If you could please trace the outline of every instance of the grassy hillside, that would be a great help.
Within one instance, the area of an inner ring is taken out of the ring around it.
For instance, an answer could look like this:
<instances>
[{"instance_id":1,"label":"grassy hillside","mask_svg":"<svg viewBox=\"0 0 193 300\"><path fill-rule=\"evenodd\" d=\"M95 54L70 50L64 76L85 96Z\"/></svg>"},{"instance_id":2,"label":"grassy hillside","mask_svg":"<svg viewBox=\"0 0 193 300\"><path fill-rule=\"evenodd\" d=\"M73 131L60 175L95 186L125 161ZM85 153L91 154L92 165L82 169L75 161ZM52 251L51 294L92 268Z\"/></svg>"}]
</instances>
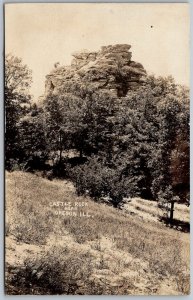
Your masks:
<instances>
[{"instance_id":1,"label":"grassy hillside","mask_svg":"<svg viewBox=\"0 0 193 300\"><path fill-rule=\"evenodd\" d=\"M156 221L156 208L149 202L142 199L135 199L127 206L127 210L118 210L107 205L94 202L88 197L77 197L72 182L55 180L51 181L33 174L16 171L11 173L6 173L6 293L11 294L105 294L160 295L177 295L189 293L189 234L169 228ZM187 220L189 213L187 207L179 206L176 211Z\"/></svg>"}]
</instances>

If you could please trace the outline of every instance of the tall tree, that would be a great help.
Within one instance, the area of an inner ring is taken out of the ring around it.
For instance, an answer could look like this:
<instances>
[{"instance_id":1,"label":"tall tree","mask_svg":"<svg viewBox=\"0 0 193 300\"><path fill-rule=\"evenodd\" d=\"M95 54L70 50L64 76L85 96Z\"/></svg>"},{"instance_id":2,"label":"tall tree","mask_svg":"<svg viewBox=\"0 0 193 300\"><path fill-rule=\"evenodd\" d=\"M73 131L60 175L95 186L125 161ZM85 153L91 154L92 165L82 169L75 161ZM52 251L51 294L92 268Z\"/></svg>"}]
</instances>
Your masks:
<instances>
[{"instance_id":1,"label":"tall tree","mask_svg":"<svg viewBox=\"0 0 193 300\"><path fill-rule=\"evenodd\" d=\"M6 131L5 135L6 143L6 166L10 167L9 165L10 159L16 159L19 153L18 127L17 125L20 118L22 116L26 113L26 107L29 103L31 98L30 95L29 90L32 80L32 73L27 66L23 64L21 59L10 54L5 55L5 80L4 84L5 100L5 111Z\"/></svg>"},{"instance_id":2,"label":"tall tree","mask_svg":"<svg viewBox=\"0 0 193 300\"><path fill-rule=\"evenodd\" d=\"M18 123L18 136L20 144L20 153L22 156L22 158L26 165L26 168L31 169L39 169L45 167L45 162L47 158L49 149L46 137L46 127L43 109L39 107L35 103L31 105L30 112L20 119Z\"/></svg>"},{"instance_id":3,"label":"tall tree","mask_svg":"<svg viewBox=\"0 0 193 300\"><path fill-rule=\"evenodd\" d=\"M176 84L171 77L165 78L155 78L151 77L149 82L156 102L157 110L156 118L158 127L157 136L157 142L151 152L152 154L149 164L153 180L151 189L154 196L159 202L161 207L168 212L167 217L172 223L174 215L174 208L175 202L183 202L188 203L189 177L189 99L189 90Z\"/></svg>"}]
</instances>

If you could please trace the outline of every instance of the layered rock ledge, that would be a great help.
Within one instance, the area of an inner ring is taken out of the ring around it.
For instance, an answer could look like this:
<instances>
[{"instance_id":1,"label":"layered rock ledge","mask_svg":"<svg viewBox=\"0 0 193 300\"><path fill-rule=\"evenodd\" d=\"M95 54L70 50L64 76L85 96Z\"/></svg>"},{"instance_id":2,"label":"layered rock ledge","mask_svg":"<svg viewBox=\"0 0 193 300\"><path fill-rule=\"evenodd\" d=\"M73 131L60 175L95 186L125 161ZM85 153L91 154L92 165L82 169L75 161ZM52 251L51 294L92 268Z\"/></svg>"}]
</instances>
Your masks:
<instances>
[{"instance_id":1,"label":"layered rock ledge","mask_svg":"<svg viewBox=\"0 0 193 300\"><path fill-rule=\"evenodd\" d=\"M146 72L142 64L132 61L132 54L130 51L131 46L126 44L118 44L101 47L100 51L96 52L85 50L78 52L72 54L73 58L70 66L60 66L55 63L55 68L50 74L46 76L45 92L45 96L51 93L57 94L61 89L70 84L75 83L91 85L96 89L106 89L112 91L117 97L126 97L130 90L136 89L145 80Z\"/></svg>"}]
</instances>

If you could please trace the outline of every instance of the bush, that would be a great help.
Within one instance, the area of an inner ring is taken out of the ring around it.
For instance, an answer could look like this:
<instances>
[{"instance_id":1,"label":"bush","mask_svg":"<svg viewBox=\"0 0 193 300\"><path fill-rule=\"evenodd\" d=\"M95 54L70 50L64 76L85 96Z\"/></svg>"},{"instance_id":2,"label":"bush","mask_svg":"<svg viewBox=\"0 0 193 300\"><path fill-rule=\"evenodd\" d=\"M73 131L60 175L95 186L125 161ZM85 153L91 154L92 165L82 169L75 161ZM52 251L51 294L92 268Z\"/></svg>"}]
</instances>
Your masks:
<instances>
[{"instance_id":1,"label":"bush","mask_svg":"<svg viewBox=\"0 0 193 300\"><path fill-rule=\"evenodd\" d=\"M75 183L77 194L80 195L86 194L98 201L101 197L109 197L111 203L116 207L120 207L124 197L129 197L136 196L138 192L137 184L134 179L134 177L122 176L122 170L116 167L110 167L105 164L102 160L97 157L92 157L86 164L76 167L70 172L70 177Z\"/></svg>"}]
</instances>

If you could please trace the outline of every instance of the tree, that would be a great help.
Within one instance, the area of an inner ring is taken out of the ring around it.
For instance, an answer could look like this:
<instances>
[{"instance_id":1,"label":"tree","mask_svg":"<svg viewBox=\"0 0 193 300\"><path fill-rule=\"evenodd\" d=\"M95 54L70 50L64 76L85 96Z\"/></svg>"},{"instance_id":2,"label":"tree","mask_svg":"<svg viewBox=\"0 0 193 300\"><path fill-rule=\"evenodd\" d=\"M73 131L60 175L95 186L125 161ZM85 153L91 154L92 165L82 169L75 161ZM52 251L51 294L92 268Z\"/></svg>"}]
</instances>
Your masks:
<instances>
[{"instance_id":1,"label":"tree","mask_svg":"<svg viewBox=\"0 0 193 300\"><path fill-rule=\"evenodd\" d=\"M127 97L120 104L118 118L116 122L119 128L115 130L119 137L118 150L118 154L122 163L124 175L128 173L127 169L129 168L130 176L136 179L142 197L147 197L155 199L163 208L167 208L169 214L168 216L172 222L175 202L189 203L189 92L187 88L177 85L171 77L166 78L149 76L146 83L137 90L129 93Z\"/></svg>"},{"instance_id":2,"label":"tree","mask_svg":"<svg viewBox=\"0 0 193 300\"><path fill-rule=\"evenodd\" d=\"M6 130L5 136L6 144L6 166L10 167L9 163L11 159L17 159L19 152L18 127L18 122L20 118L26 113L26 109L30 102L31 97L30 96L29 90L32 79L31 72L26 65L23 64L21 59L14 56L8 53L5 58L5 80L4 84L5 100L5 108Z\"/></svg>"},{"instance_id":3,"label":"tree","mask_svg":"<svg viewBox=\"0 0 193 300\"><path fill-rule=\"evenodd\" d=\"M20 119L18 123L18 136L20 143L20 154L22 158L26 163L26 167L31 170L45 168L45 162L48 156L49 149L46 137L46 129L44 116L43 109L39 107L34 103L31 107L29 113Z\"/></svg>"},{"instance_id":4,"label":"tree","mask_svg":"<svg viewBox=\"0 0 193 300\"><path fill-rule=\"evenodd\" d=\"M5 55L5 88L6 88L13 93L16 93L21 96L29 96L28 92L32 81L32 73L27 66L22 63L22 59L21 59L10 54ZM21 100L25 102L30 98L22 98Z\"/></svg>"},{"instance_id":5,"label":"tree","mask_svg":"<svg viewBox=\"0 0 193 300\"><path fill-rule=\"evenodd\" d=\"M137 183L133 176L129 176L122 174L122 169L119 165L114 162L114 166L108 166L106 159L99 155L95 155L90 158L86 164L74 167L70 172L71 179L75 182L76 190L79 195L84 194L88 194L97 201L104 197L107 197L112 205L119 208L122 206L124 196L125 197L132 197L138 195L138 190Z\"/></svg>"},{"instance_id":6,"label":"tree","mask_svg":"<svg viewBox=\"0 0 193 300\"><path fill-rule=\"evenodd\" d=\"M62 158L63 144L63 133L62 131L63 117L61 108L59 104L58 97L49 94L44 104L45 117L46 125L46 136L47 136L49 152L57 152L59 149L59 157L60 163Z\"/></svg>"},{"instance_id":7,"label":"tree","mask_svg":"<svg viewBox=\"0 0 193 300\"><path fill-rule=\"evenodd\" d=\"M154 197L157 199L160 206L168 212L167 217L172 223L174 215L174 208L175 202L179 202L188 203L189 179L189 104L189 91L183 87L176 85L171 77L165 78L160 78L156 79L151 77L149 82L156 102L157 109L156 118L158 127L157 136L157 142L152 150L152 154L149 165L153 179L151 189Z\"/></svg>"},{"instance_id":8,"label":"tree","mask_svg":"<svg viewBox=\"0 0 193 300\"><path fill-rule=\"evenodd\" d=\"M170 218L173 219L173 210L175 201L188 203L187 194L189 187L188 167L189 163L189 136L188 89L176 84L172 77L165 78L149 76L144 84L136 90L130 90L125 97L116 97L111 91L93 88L92 83L88 86L73 82L65 85L65 89L55 94L48 95L44 105L47 118L47 133L52 149L61 153L65 149L76 149L82 155L86 156L88 163L75 170L74 176L77 188L82 193L88 190L91 196L97 198L103 195L110 196L115 206L122 201L124 195L139 195L144 198L157 200L161 204L170 204Z\"/></svg>"}]
</instances>

